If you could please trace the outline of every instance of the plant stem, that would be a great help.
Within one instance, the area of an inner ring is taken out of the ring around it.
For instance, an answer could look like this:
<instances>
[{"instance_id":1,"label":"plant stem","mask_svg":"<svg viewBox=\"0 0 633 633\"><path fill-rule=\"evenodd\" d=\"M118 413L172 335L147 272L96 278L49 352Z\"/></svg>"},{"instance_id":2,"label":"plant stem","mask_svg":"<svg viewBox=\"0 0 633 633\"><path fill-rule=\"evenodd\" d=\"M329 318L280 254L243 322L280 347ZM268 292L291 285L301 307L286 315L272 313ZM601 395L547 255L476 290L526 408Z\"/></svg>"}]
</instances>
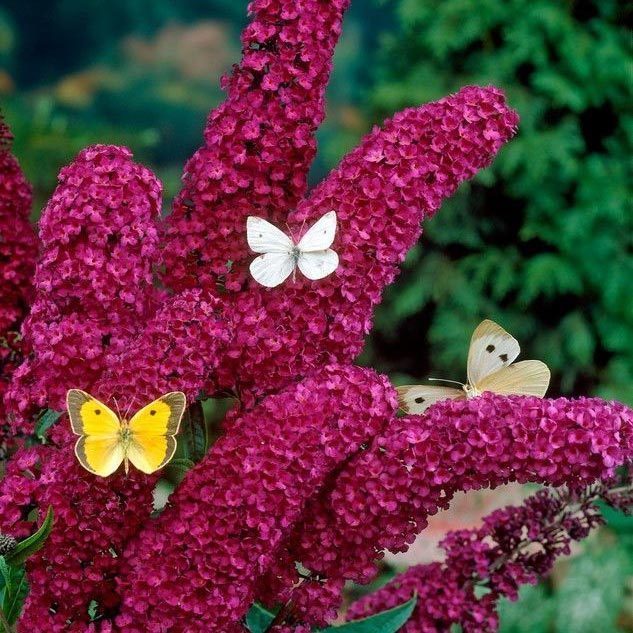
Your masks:
<instances>
[{"instance_id":1,"label":"plant stem","mask_svg":"<svg viewBox=\"0 0 633 633\"><path fill-rule=\"evenodd\" d=\"M292 600L290 599L278 612L273 620L263 633L271 633L276 626L279 625L284 624L287 616L291 614L292 608Z\"/></svg>"}]
</instances>

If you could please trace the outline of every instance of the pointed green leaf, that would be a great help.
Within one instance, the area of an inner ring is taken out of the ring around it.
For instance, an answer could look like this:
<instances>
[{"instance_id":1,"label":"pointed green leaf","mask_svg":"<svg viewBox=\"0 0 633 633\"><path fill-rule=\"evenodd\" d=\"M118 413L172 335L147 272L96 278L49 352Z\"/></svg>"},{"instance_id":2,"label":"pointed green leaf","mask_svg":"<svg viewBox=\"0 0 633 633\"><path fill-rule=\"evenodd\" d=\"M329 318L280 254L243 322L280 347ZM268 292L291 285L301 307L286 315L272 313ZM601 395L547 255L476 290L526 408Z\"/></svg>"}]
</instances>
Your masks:
<instances>
[{"instance_id":1,"label":"pointed green leaf","mask_svg":"<svg viewBox=\"0 0 633 633\"><path fill-rule=\"evenodd\" d=\"M9 566L7 564L4 556L0 556L0 604L3 604L1 599L4 591L8 590L9 592L11 589L11 575Z\"/></svg>"},{"instance_id":2,"label":"pointed green leaf","mask_svg":"<svg viewBox=\"0 0 633 633\"><path fill-rule=\"evenodd\" d=\"M189 407L191 434L191 457L197 464L205 455L208 448L209 441L203 408L201 402L195 402Z\"/></svg>"},{"instance_id":3,"label":"pointed green leaf","mask_svg":"<svg viewBox=\"0 0 633 633\"><path fill-rule=\"evenodd\" d=\"M20 614L28 592L28 586L25 569L23 567L15 568L11 567L11 574L12 578L11 583L11 592L5 592L2 608L6 618L9 624L14 624L17 620Z\"/></svg>"},{"instance_id":4,"label":"pointed green leaf","mask_svg":"<svg viewBox=\"0 0 633 633\"><path fill-rule=\"evenodd\" d=\"M255 603L249 611L246 617L246 624L250 633L264 633L273 621L276 616L259 604Z\"/></svg>"},{"instance_id":5,"label":"pointed green leaf","mask_svg":"<svg viewBox=\"0 0 633 633\"><path fill-rule=\"evenodd\" d=\"M188 471L195 465L192 460L182 457L184 458L175 458L164 468L162 477L175 485L179 485Z\"/></svg>"},{"instance_id":6,"label":"pointed green leaf","mask_svg":"<svg viewBox=\"0 0 633 633\"><path fill-rule=\"evenodd\" d=\"M412 614L417 602L417 596L414 596L407 602L399 606L363 619L352 621L337 627L333 626L318 630L317 633L396 633L405 624Z\"/></svg>"},{"instance_id":7,"label":"pointed green leaf","mask_svg":"<svg viewBox=\"0 0 633 633\"><path fill-rule=\"evenodd\" d=\"M6 562L12 567L20 567L26 560L26 559L39 550L44 544L52 529L54 519L52 506L49 505L46 516L41 526L33 535L18 543L14 550L10 554L5 557Z\"/></svg>"},{"instance_id":8,"label":"pointed green leaf","mask_svg":"<svg viewBox=\"0 0 633 633\"><path fill-rule=\"evenodd\" d=\"M38 420L35 428L35 432L38 438L44 440L46 436L47 431L57 422L62 415L62 413L55 411L51 409L47 409L43 414Z\"/></svg>"}]
</instances>

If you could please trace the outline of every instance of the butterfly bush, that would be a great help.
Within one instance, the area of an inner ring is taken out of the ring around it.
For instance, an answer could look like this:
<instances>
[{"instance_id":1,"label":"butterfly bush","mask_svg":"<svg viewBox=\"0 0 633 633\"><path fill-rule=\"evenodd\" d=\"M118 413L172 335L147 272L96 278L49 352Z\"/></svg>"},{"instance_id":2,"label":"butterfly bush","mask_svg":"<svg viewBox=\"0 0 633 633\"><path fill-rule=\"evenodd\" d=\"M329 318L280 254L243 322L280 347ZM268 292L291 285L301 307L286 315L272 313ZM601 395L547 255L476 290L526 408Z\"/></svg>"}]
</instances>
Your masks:
<instances>
[{"instance_id":1,"label":"butterfly bush","mask_svg":"<svg viewBox=\"0 0 633 633\"><path fill-rule=\"evenodd\" d=\"M35 297L22 331L32 353L17 371L7 397L11 407L16 412L14 429L29 431L29 414L45 405L58 410L62 410L67 388L92 385L117 353L121 352L155 308L157 297L152 285L152 268L158 249L157 223L161 202L161 185L149 170L133 161L128 149L101 145L84 149L72 163L60 171L59 184L43 212L39 227L41 254L34 277Z\"/></svg>"},{"instance_id":2,"label":"butterfly bush","mask_svg":"<svg viewBox=\"0 0 633 633\"><path fill-rule=\"evenodd\" d=\"M299 201L307 188L307 173L316 151L315 131L325 115L324 93L331 69L333 49L340 34L343 14L351 0L274 0L255 0L248 5L252 20L242 34L243 58L223 84L228 93L226 101L210 114L204 134L205 143L187 163L183 179L184 185L166 225L165 246L166 282L174 289L199 286L215 288L217 282L229 289L239 290L247 277L243 265L249 254L243 235L247 216L256 213L284 222L288 213Z\"/></svg>"},{"instance_id":3,"label":"butterfly bush","mask_svg":"<svg viewBox=\"0 0 633 633\"><path fill-rule=\"evenodd\" d=\"M185 166L182 189L167 220L160 220L161 184L126 148L102 145L87 148L65 169L40 221L40 252L30 313L22 328L27 358L14 374L6 400L13 430L28 435L41 408L62 409L66 389L77 386L126 411L171 390L184 390L189 400L232 393L238 402L224 420L220 437L201 461L189 471L158 518L152 518L152 493L159 475L119 474L101 480L83 470L73 456L74 437L64 416L50 431L47 445L20 448L10 460L0 487L0 532L21 537L33 529L33 510L53 507L57 522L45 547L27 563L31 590L19 625L31 631L244 632L243 617L255 598L269 605L293 605L274 630L303 633L333 617L346 580L370 581L385 547L400 552L425 528L427 517L448 505L453 493L516 481L566 485L573 491L607 476L633 456L633 412L622 405L589 398L548 400L487 394L471 401L438 403L422 416L397 417L395 391L385 376L352 365L370 328L373 309L421 232L420 226L462 182L487 166L516 131L518 119L497 88L471 86L436 102L401 112L371 132L312 193L306 194L307 173L315 151L315 132L323 117L325 88L347 0L256 0L249 5L252 20L243 33L243 59L224 82L228 99L208 116L203 145ZM299 278L271 291L249 278L245 223L250 214L288 225L295 238L331 208L337 212L339 269L318 283ZM429 568L428 594L439 589L445 574L447 596L464 589L457 582L486 533L462 538L464 556L455 556L455 577ZM352 611L366 614L404 595L387 591ZM492 598L479 619L492 631L496 625ZM507 567L508 588L534 579ZM535 511L529 520L546 530L547 521ZM414 570L402 580L408 590L419 577ZM514 550L510 537L498 545L507 554ZM500 571L499 595L513 593L503 585ZM466 595L460 604L480 608ZM90 604L100 616L91 622Z\"/></svg>"},{"instance_id":4,"label":"butterfly bush","mask_svg":"<svg viewBox=\"0 0 633 633\"><path fill-rule=\"evenodd\" d=\"M172 499L173 507L127 548L120 587L124 602L117 624L123 630L133 632L173 630L188 621L187 631L241 631L239 621L252 602L256 580L270 565L274 553L300 515L306 502L323 484L324 479L381 429L397 408L396 392L386 379L371 370L351 367L326 366L304 381L266 399L262 403L233 422L231 430L215 444L205 459L190 472Z\"/></svg>"},{"instance_id":5,"label":"butterfly bush","mask_svg":"<svg viewBox=\"0 0 633 633\"><path fill-rule=\"evenodd\" d=\"M287 553L270 573L261 596L269 602L284 602L292 595L296 610L304 610L303 618L319 623L333 616L340 602L340 592L345 580L369 582L376 574L376 562L384 549L402 552L427 525L427 517L448 506L455 492L489 488L512 482L535 482L558 486L580 487L612 474L614 466L626 462L633 453L633 412L622 405L589 398L545 400L533 397L504 397L487 393L479 398L461 401L449 400L436 404L423 416L411 415L393 420L368 450L358 453L308 507L305 520L299 523L286 543ZM294 592L291 587L300 580L287 563L297 559L321 580L317 583L304 583ZM276 597L272 590L282 577L285 581Z\"/></svg>"},{"instance_id":6,"label":"butterfly bush","mask_svg":"<svg viewBox=\"0 0 633 633\"><path fill-rule=\"evenodd\" d=\"M0 442L4 435L4 395L10 378L21 359L23 348L19 333L19 327L28 310L28 304L32 287L32 277L37 254L37 241L29 220L32 203L32 189L11 150L13 136L0 114L0 316Z\"/></svg>"},{"instance_id":7,"label":"butterfly bush","mask_svg":"<svg viewBox=\"0 0 633 633\"><path fill-rule=\"evenodd\" d=\"M629 475L624 481L604 483L581 489L541 490L518 506L510 506L496 511L484 518L482 526L477 529L449 532L440 545L446 551L443 562L412 567L378 591L354 603L347 615L348 619L363 617L400 605L417 593L418 599L412 617L402 629L403 633L439 633L449 630L452 623L461 624L465 633L485 633L498 628L497 602L502 597L517 600L519 587L524 584L535 584L539 578L548 573L559 556L568 555L573 542L584 538L596 527L605 523L596 501L602 501L630 515L633 508L633 491Z\"/></svg>"},{"instance_id":8,"label":"butterfly bush","mask_svg":"<svg viewBox=\"0 0 633 633\"><path fill-rule=\"evenodd\" d=\"M405 110L368 135L341 163L288 217L289 227L309 226L326 212L335 208L338 220L337 235L333 247L339 254L340 264L335 273L315 284L300 276L282 292L265 289L250 278L247 288L234 300L233 311L235 337L221 369L220 386L251 390L257 394L277 388L330 362L352 362L361 351L365 335L370 331L373 307L380 301L384 288L394 280L400 263L419 237L421 222L435 213L444 199L452 194L459 184L487 166L502 144L515 133L517 114L508 108L501 92L494 88L469 87L452 96L422 107ZM243 241L244 226L241 218L237 218L241 232ZM263 213L251 207L251 213Z\"/></svg>"}]
</instances>

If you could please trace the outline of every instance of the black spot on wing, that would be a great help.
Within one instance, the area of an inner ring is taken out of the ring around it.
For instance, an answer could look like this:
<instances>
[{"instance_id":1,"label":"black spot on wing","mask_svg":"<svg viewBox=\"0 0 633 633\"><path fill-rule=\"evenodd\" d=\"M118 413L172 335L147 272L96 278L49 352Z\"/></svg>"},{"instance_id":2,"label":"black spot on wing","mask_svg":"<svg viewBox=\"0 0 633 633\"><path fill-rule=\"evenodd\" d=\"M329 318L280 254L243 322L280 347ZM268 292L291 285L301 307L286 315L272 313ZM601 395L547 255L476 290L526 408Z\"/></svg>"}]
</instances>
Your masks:
<instances>
[{"instance_id":1,"label":"black spot on wing","mask_svg":"<svg viewBox=\"0 0 633 633\"><path fill-rule=\"evenodd\" d=\"M490 353L494 352L496 348L494 345L490 344L486 347L486 351L489 353Z\"/></svg>"},{"instance_id":2,"label":"black spot on wing","mask_svg":"<svg viewBox=\"0 0 633 633\"><path fill-rule=\"evenodd\" d=\"M500 360L504 363L506 363L508 360L508 355L504 353L504 354L499 355Z\"/></svg>"},{"instance_id":3,"label":"black spot on wing","mask_svg":"<svg viewBox=\"0 0 633 633\"><path fill-rule=\"evenodd\" d=\"M416 398L415 399L415 403L420 404L421 404L426 400L422 397L418 397Z\"/></svg>"}]
</instances>

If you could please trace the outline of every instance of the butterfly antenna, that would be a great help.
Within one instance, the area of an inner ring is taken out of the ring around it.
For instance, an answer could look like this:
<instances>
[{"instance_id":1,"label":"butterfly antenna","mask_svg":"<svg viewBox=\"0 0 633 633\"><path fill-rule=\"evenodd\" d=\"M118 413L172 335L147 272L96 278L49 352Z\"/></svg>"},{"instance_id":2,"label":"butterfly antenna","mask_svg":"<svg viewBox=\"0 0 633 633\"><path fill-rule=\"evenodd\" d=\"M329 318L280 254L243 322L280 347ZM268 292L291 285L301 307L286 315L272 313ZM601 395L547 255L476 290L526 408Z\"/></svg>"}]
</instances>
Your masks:
<instances>
[{"instance_id":1,"label":"butterfly antenna","mask_svg":"<svg viewBox=\"0 0 633 633\"><path fill-rule=\"evenodd\" d=\"M293 242L293 243L298 244L299 240L301 239L296 239L294 234L288 222L286 222L286 226ZM299 231L298 235L302 237L303 235L306 222L305 218L302 223L301 228Z\"/></svg>"},{"instance_id":2,"label":"butterfly antenna","mask_svg":"<svg viewBox=\"0 0 633 633\"><path fill-rule=\"evenodd\" d=\"M443 379L432 378L428 378L429 381L437 381L449 383L456 384L462 387L464 386L464 384L460 382L451 380Z\"/></svg>"},{"instance_id":3,"label":"butterfly antenna","mask_svg":"<svg viewBox=\"0 0 633 633\"><path fill-rule=\"evenodd\" d=\"M112 397L112 401L114 402L116 409L118 415L120 420L124 419L121 416L121 411L117 401L115 397L113 395Z\"/></svg>"},{"instance_id":4,"label":"butterfly antenna","mask_svg":"<svg viewBox=\"0 0 633 633\"><path fill-rule=\"evenodd\" d=\"M136 399L136 396L133 396L130 401L126 410L125 417L125 418L123 419L128 420L128 416L132 407L132 406Z\"/></svg>"}]
</instances>

